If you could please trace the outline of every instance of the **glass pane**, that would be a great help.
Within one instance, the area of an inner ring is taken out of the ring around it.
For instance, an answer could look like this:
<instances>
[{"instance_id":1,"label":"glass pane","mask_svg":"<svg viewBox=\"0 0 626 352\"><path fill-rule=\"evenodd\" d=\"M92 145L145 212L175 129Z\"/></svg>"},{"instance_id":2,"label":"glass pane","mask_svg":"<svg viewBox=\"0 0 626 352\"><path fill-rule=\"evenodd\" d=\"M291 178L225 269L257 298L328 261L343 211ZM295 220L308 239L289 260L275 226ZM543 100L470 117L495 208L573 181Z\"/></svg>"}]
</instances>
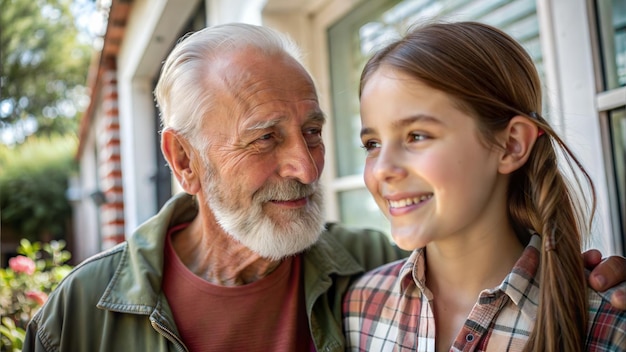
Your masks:
<instances>
[{"instance_id":1,"label":"glass pane","mask_svg":"<svg viewBox=\"0 0 626 352\"><path fill-rule=\"evenodd\" d=\"M359 130L360 132L358 89L360 73L367 59L377 49L406 31L409 26L427 19L442 18L457 20L474 20L490 24L502 29L522 43L533 58L542 73L542 60L535 0L406 0L404 1L367 1L329 29L330 66L332 87L334 135L336 148L338 177L361 174L364 164L364 155L360 149Z\"/></svg>"},{"instance_id":2,"label":"glass pane","mask_svg":"<svg viewBox=\"0 0 626 352\"><path fill-rule=\"evenodd\" d=\"M614 89L622 86L626 86L626 1L622 0L598 0L597 7L599 22L599 27L600 40L602 48L602 56L605 86L606 90Z\"/></svg>"},{"instance_id":3,"label":"glass pane","mask_svg":"<svg viewBox=\"0 0 626 352\"><path fill-rule=\"evenodd\" d=\"M365 188L361 189L342 192L338 193L342 222L346 226L377 229L384 232L389 235L390 231L390 227L388 221L382 214L375 202L367 190Z\"/></svg>"}]
</instances>

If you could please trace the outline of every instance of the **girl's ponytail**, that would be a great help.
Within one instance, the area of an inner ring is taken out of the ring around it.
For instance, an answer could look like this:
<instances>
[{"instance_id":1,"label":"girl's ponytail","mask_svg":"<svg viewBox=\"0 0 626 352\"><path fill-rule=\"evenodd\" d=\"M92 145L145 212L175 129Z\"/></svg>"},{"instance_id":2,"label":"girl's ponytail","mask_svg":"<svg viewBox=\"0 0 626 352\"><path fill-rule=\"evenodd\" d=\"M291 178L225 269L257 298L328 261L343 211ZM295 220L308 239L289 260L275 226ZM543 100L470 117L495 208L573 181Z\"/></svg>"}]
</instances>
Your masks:
<instances>
[{"instance_id":1,"label":"girl's ponytail","mask_svg":"<svg viewBox=\"0 0 626 352\"><path fill-rule=\"evenodd\" d=\"M526 347L526 351L584 351L584 347L587 325L587 307L586 282L581 252L582 234L586 232L584 217L584 209L577 201L573 190L559 169L555 147L562 151L564 158L572 170L578 168L591 187L593 202L595 207L595 196L591 179L559 137L555 135L550 127L538 119L537 123L546 135L538 138L528 162L513 178L512 185L520 181L519 187L511 186L511 211L513 222L523 227L532 229L542 236L542 244L540 251L541 264L538 275L540 282L539 304L535 326Z\"/></svg>"}]
</instances>

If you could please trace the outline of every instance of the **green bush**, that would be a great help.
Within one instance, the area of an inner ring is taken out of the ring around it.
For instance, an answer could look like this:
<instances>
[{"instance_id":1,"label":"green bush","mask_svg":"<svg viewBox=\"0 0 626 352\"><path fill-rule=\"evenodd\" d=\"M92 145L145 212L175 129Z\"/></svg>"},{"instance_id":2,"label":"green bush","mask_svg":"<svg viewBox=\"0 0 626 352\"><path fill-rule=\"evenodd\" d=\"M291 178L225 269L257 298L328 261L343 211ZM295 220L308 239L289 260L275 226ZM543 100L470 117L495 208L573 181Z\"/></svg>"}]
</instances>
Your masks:
<instances>
[{"instance_id":1,"label":"green bush","mask_svg":"<svg viewBox=\"0 0 626 352\"><path fill-rule=\"evenodd\" d=\"M31 138L24 143L13 148L4 145L0 146L0 219L2 224L18 234L20 238L24 237L32 241L36 241L42 239L60 239L64 238L68 221L71 217L71 206L66 197L69 176L73 174L77 168L74 158L77 142L75 136L59 136Z\"/></svg>"},{"instance_id":2,"label":"green bush","mask_svg":"<svg viewBox=\"0 0 626 352\"><path fill-rule=\"evenodd\" d=\"M65 241L54 241L43 244L39 242L32 243L26 239L22 239L18 251L19 255L10 259L8 268L0 268L0 315L2 319L0 326L0 351L17 351L21 350L25 334L25 327L36 312L47 300L48 295L69 272L73 268L65 264L70 258L70 253L65 250Z\"/></svg>"}]
</instances>

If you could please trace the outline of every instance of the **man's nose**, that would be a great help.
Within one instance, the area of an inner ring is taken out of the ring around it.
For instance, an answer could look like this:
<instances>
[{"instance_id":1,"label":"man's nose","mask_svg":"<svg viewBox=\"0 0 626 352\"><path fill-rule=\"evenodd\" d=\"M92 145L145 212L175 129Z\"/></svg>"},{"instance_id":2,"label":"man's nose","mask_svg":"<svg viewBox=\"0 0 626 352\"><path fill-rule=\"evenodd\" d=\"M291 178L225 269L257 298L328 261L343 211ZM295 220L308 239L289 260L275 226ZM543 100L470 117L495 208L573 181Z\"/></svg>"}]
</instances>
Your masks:
<instances>
[{"instance_id":1,"label":"man's nose","mask_svg":"<svg viewBox=\"0 0 626 352\"><path fill-rule=\"evenodd\" d=\"M319 176L319 170L315 159L312 154L310 149L303 136L299 138L293 138L290 143L283 145L283 150L280 154L279 169L279 175L282 177L295 179L304 184L310 184L318 180Z\"/></svg>"}]
</instances>

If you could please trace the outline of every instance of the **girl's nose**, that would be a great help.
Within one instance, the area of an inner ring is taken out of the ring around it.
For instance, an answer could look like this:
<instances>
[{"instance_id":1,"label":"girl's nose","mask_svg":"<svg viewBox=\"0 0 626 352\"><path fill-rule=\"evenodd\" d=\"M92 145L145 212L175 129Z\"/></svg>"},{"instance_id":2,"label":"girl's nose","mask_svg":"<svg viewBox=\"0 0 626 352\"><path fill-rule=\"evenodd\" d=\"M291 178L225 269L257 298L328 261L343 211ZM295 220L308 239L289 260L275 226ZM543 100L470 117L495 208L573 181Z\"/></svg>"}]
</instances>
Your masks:
<instances>
[{"instance_id":1,"label":"girl's nose","mask_svg":"<svg viewBox=\"0 0 626 352\"><path fill-rule=\"evenodd\" d=\"M373 168L373 174L376 179L381 182L391 182L391 181L404 178L407 174L407 170L402 163L401 152L390 147L382 147L375 160L375 164Z\"/></svg>"}]
</instances>

